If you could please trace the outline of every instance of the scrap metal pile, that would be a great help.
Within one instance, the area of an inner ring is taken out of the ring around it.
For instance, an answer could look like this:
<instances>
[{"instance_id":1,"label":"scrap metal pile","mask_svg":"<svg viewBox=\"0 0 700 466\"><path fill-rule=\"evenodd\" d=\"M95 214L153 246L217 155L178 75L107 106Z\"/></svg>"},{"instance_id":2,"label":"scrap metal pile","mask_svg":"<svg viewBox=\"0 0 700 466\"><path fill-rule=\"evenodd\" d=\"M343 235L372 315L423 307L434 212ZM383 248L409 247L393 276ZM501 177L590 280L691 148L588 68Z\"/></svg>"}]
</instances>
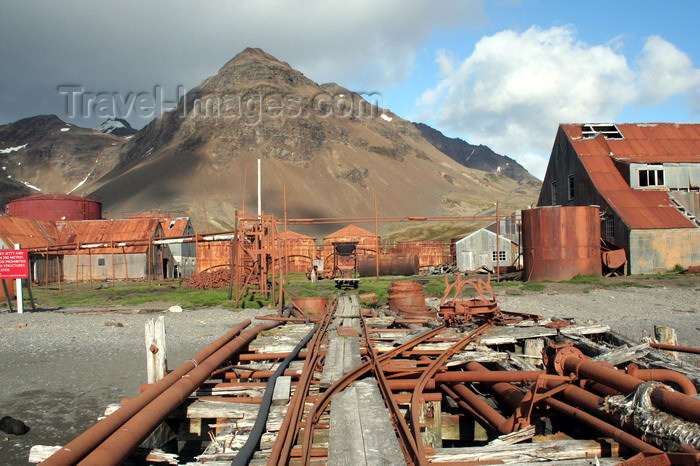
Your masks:
<instances>
[{"instance_id":1,"label":"scrap metal pile","mask_svg":"<svg viewBox=\"0 0 700 466\"><path fill-rule=\"evenodd\" d=\"M187 282L187 288L203 290L208 290L221 288L229 286L231 282L231 276L230 267L220 267L214 270L204 271L195 274L190 277Z\"/></svg>"},{"instance_id":2,"label":"scrap metal pile","mask_svg":"<svg viewBox=\"0 0 700 466\"><path fill-rule=\"evenodd\" d=\"M185 402L160 411L150 424L155 426L166 418L180 444L171 442L163 449L199 440L203 450L194 456L183 450L147 453L174 463L293 464L334 464L521 463L555 461L571 464L699 464L700 456L700 399L696 396L700 380L699 370L647 345L629 342L603 325L562 320L548 321L534 315L506 312L499 307L488 282L458 279L447 288L437 311L415 309L425 297L415 284L393 284L389 299L393 309L364 309L355 295L342 295L330 301L323 312L297 306L287 314L263 317L270 323L246 332L245 342L223 344L229 351L208 365L209 376L187 393ZM147 436L131 434L136 440L121 446L129 452ZM74 456L80 437L69 445ZM49 459L45 464L66 464Z\"/></svg>"}]
</instances>

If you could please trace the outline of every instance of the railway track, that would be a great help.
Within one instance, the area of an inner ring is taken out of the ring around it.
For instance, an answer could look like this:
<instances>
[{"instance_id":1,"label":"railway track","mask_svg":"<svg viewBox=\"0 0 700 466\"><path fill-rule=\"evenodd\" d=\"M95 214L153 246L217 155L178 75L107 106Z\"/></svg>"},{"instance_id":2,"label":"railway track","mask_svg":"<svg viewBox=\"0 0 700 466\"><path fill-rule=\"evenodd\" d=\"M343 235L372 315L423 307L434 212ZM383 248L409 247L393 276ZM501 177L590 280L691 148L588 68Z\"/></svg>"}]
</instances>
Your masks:
<instances>
[{"instance_id":1,"label":"railway track","mask_svg":"<svg viewBox=\"0 0 700 466\"><path fill-rule=\"evenodd\" d=\"M268 316L257 325L246 321L43 461L45 465L138 463L143 464L394 464L531 462L545 459L583 465L595 457L599 463L662 464L697 464L700 460L700 399L694 396L700 381L698 371L647 345L634 345L598 324L540 321L537 316L502 312L486 292L468 300L443 299L439 317L399 318L387 310L364 308L352 293L335 297L322 315L294 317Z\"/></svg>"}]
</instances>

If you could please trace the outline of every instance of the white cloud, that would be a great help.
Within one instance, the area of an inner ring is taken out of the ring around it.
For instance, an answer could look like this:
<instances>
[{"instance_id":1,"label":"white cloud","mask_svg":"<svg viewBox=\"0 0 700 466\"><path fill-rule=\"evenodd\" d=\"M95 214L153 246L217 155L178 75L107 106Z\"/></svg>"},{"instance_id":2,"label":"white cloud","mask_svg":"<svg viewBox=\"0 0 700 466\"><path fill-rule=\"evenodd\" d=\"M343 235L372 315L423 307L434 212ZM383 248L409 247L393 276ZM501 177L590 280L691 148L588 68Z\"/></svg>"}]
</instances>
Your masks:
<instances>
[{"instance_id":1,"label":"white cloud","mask_svg":"<svg viewBox=\"0 0 700 466\"><path fill-rule=\"evenodd\" d=\"M554 27L547 29L533 27L523 32L508 30L480 39L469 57L457 64L444 52L439 53L437 59L443 79L434 88L426 90L418 100L424 116L438 126L454 132L467 134L470 140L489 145L495 151L512 156L537 176L543 177L557 125L566 122L613 121L625 106L656 104L672 96L686 94L696 101L700 87L700 71L694 68L689 58L672 44L657 36L648 38L635 67L631 67L618 48L619 37L605 45L589 45L578 40L573 27Z\"/></svg>"}]
</instances>

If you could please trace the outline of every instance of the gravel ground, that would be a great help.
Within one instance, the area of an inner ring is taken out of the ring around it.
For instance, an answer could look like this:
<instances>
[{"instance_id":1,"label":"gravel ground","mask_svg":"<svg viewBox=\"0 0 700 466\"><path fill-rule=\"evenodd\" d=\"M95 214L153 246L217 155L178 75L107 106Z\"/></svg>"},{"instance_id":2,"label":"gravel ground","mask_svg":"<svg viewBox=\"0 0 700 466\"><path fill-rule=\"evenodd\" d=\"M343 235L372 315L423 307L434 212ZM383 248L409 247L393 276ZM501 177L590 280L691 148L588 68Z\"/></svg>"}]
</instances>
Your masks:
<instances>
[{"instance_id":1,"label":"gravel ground","mask_svg":"<svg viewBox=\"0 0 700 466\"><path fill-rule=\"evenodd\" d=\"M148 313L80 315L54 311L45 312L0 313L0 349L3 371L0 386L0 417L11 416L23 421L32 429L25 436L13 436L0 431L0 465L26 465L31 445L63 445L93 424L108 404L138 394L140 384L146 381L144 327L147 320L161 314ZM175 368L244 319L271 313L263 310L249 310L237 312L221 309L186 310L181 313L166 313L167 350L169 367ZM105 325L120 322L123 326ZM27 324L19 329L17 324Z\"/></svg>"},{"instance_id":2,"label":"gravel ground","mask_svg":"<svg viewBox=\"0 0 700 466\"><path fill-rule=\"evenodd\" d=\"M143 335L145 322L156 315L151 313L81 315L55 311L18 313L0 313L0 351L3 363L3 382L0 386L0 417L7 415L23 420L32 430L24 436L12 436L0 432L0 465L27 464L28 450L34 444L63 445L90 426L109 404L138 393L139 385L145 381L145 364ZM513 290L498 288L500 304L504 310L541 314L545 317L572 317L580 321L593 320L608 324L615 330L636 341L652 333L654 324L671 326L677 330L680 344L690 346L700 346L700 292L698 287L667 287L616 289L595 289L589 292L551 289L551 284L546 291L513 295ZM269 312L264 310L233 312L226 310L204 309L166 314L166 321L169 367L176 367L242 320ZM105 324L118 321L123 327ZM19 323L27 323L26 327L16 328Z\"/></svg>"}]
</instances>

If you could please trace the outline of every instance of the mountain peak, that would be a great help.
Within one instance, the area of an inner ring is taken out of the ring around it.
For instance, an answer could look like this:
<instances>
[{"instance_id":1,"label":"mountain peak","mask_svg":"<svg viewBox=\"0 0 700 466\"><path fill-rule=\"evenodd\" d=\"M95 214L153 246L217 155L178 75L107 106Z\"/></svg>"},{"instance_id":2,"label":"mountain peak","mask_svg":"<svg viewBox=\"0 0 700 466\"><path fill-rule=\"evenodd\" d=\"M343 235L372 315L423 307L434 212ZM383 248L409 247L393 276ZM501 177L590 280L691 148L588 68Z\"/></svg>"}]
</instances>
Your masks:
<instances>
[{"instance_id":1,"label":"mountain peak","mask_svg":"<svg viewBox=\"0 0 700 466\"><path fill-rule=\"evenodd\" d=\"M99 125L96 129L104 133L108 134L112 134L116 136L129 136L134 134L138 131L130 126L131 125L125 120L121 118L109 118Z\"/></svg>"},{"instance_id":2,"label":"mountain peak","mask_svg":"<svg viewBox=\"0 0 700 466\"><path fill-rule=\"evenodd\" d=\"M237 54L222 67L219 71L220 73L232 68L240 66L248 62L258 61L263 62L267 65L272 65L283 66L291 69L290 65L277 59L277 58L259 48L248 47Z\"/></svg>"}]
</instances>

